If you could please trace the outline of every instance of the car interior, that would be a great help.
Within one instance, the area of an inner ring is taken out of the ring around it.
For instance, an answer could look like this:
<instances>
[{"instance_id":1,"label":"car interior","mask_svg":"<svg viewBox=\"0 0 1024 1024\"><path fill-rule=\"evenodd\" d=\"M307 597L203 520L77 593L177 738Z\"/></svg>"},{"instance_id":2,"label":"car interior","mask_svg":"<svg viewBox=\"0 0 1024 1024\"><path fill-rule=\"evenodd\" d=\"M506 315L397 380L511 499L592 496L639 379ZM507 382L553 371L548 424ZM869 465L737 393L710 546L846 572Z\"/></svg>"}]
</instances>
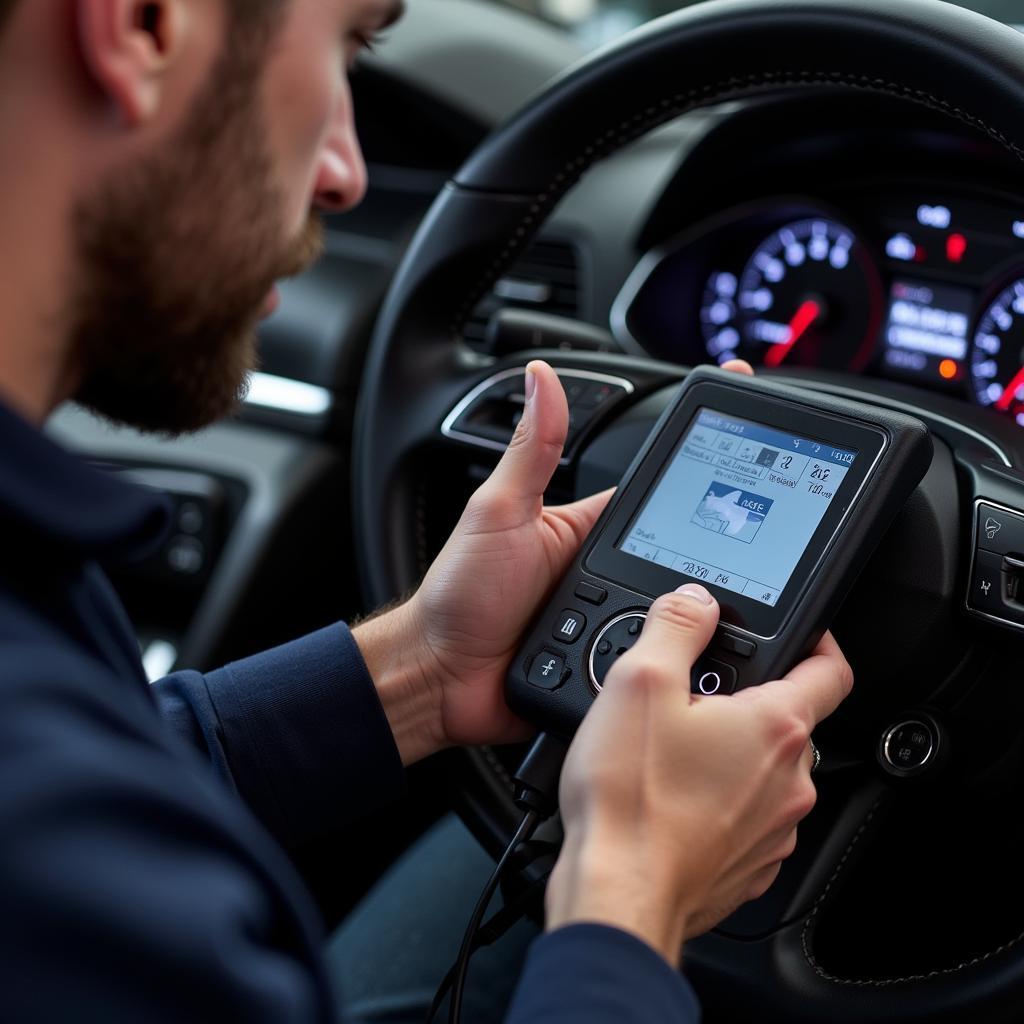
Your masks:
<instances>
[{"instance_id":1,"label":"car interior","mask_svg":"<svg viewBox=\"0 0 1024 1024\"><path fill-rule=\"evenodd\" d=\"M60 442L173 498L175 530L146 563L109 568L134 620L150 678L184 666L206 670L340 619L351 621L410 591L508 442L524 406L523 367L539 356L557 368L570 402L570 438L548 498L557 503L615 485L691 367L745 358L765 377L918 417L933 433L933 464L864 569L833 626L858 680L852 698L814 736L822 754L818 805L800 829L800 845L769 892L687 947L683 962L711 1021L880 1022L1024 1020L1024 730L1024 280L1024 35L1012 25L1016 4L966 0L706 0L685 5L418 0L351 78L360 132L371 189L359 209L327 218L326 254L310 272L283 284L281 308L260 328L261 367L236 418L191 436L167 440L109 426L68 405L49 424ZM394 859L434 821L454 809L495 856L506 846L517 820L509 779L522 748L450 751L412 769L404 803L297 853L329 925L338 923ZM537 890L543 860L511 884ZM557 818L539 836L557 845Z\"/></svg>"}]
</instances>

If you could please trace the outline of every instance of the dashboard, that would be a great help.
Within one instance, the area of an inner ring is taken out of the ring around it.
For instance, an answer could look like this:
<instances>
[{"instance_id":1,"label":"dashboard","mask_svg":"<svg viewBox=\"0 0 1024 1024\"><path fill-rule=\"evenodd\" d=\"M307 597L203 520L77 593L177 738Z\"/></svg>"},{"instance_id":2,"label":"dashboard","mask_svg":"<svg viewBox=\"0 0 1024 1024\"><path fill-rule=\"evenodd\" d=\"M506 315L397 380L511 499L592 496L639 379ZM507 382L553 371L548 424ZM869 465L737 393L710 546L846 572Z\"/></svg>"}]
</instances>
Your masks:
<instances>
[{"instance_id":1,"label":"dashboard","mask_svg":"<svg viewBox=\"0 0 1024 1024\"><path fill-rule=\"evenodd\" d=\"M612 327L622 347L677 362L698 363L743 358L757 366L826 369L894 380L953 395L1012 417L1024 426L1024 205L1010 197L984 191L950 191L915 183L871 181L835 193L829 201L798 195L777 195L723 210L648 252L632 272L612 308Z\"/></svg>"}]
</instances>

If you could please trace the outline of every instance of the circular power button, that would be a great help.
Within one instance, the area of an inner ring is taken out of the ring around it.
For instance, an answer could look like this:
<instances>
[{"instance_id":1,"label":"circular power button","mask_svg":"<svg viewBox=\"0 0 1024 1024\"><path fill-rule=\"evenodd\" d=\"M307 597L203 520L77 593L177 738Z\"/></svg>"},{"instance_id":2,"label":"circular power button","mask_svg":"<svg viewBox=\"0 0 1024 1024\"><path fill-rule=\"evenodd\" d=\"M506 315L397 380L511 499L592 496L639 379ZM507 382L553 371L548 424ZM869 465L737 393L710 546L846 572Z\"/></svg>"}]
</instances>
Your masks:
<instances>
[{"instance_id":1,"label":"circular power button","mask_svg":"<svg viewBox=\"0 0 1024 1024\"><path fill-rule=\"evenodd\" d=\"M883 734L880 750L883 766L891 773L903 776L917 773L925 769L933 759L939 742L935 727L923 718L909 718L895 724Z\"/></svg>"},{"instance_id":2,"label":"circular power button","mask_svg":"<svg viewBox=\"0 0 1024 1024\"><path fill-rule=\"evenodd\" d=\"M722 684L721 676L716 672L710 671L703 674L698 681L698 687L701 693L705 695L712 695L718 692Z\"/></svg>"}]
</instances>

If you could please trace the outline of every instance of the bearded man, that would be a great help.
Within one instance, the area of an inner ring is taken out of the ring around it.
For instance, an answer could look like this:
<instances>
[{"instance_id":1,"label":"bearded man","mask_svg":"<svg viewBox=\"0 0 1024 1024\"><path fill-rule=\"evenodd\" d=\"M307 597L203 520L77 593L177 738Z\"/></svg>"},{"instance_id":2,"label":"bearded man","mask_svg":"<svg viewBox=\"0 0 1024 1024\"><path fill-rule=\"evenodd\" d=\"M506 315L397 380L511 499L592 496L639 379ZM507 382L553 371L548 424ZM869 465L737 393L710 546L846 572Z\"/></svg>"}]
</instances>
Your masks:
<instances>
[{"instance_id":1,"label":"bearded man","mask_svg":"<svg viewBox=\"0 0 1024 1024\"><path fill-rule=\"evenodd\" d=\"M501 699L507 659L541 600L572 558L607 498L544 511L541 500L566 434L567 409L556 375L541 362L527 368L527 407L513 445L477 495L415 597L350 632L342 623L214 673L180 672L148 687L131 629L97 562L139 554L159 537L165 515L159 499L74 458L41 433L48 414L71 398L116 422L170 435L199 429L234 409L255 359L254 326L276 304L275 280L308 266L319 250L317 211L344 211L360 201L367 179L354 128L347 70L361 49L399 13L387 0L0 0L0 513L4 542L0 605L0 1015L9 1020L198 1021L320 1021L371 1018L376 1011L334 992L316 909L287 853L305 838L399 795L405 766L447 746L519 740L528 732ZM509 1021L688 1021L697 1010L678 968L682 942L770 884L813 800L807 736L850 688L849 670L831 638L785 681L699 707L688 697L688 670L715 630L718 608L708 591L692 584L656 602L640 642L620 664L572 746L561 784L566 841L548 892L546 934L535 941L508 1016ZM510 556L481 579L476 554L497 535ZM421 1018L414 998L393 1014L403 979L394 978L389 1021ZM384 956L364 940L343 947L365 967ZM500 607L480 601L481 592L503 595ZM457 939L462 920L440 922Z\"/></svg>"}]
</instances>

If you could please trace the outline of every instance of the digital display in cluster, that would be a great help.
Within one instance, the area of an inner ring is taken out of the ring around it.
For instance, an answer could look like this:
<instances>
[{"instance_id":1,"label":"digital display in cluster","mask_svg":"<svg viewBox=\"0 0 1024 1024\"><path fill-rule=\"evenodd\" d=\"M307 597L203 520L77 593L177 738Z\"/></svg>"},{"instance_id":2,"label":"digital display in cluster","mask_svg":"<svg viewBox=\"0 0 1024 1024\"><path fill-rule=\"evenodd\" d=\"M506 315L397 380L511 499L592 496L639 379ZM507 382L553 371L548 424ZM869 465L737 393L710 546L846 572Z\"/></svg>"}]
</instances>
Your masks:
<instances>
[{"instance_id":1,"label":"digital display in cluster","mask_svg":"<svg viewBox=\"0 0 1024 1024\"><path fill-rule=\"evenodd\" d=\"M924 377L934 382L954 382L962 379L970 345L969 333L975 300L972 292L964 288L910 280L898 280L891 286L887 321L884 332L883 366L892 374L920 379Z\"/></svg>"}]
</instances>

